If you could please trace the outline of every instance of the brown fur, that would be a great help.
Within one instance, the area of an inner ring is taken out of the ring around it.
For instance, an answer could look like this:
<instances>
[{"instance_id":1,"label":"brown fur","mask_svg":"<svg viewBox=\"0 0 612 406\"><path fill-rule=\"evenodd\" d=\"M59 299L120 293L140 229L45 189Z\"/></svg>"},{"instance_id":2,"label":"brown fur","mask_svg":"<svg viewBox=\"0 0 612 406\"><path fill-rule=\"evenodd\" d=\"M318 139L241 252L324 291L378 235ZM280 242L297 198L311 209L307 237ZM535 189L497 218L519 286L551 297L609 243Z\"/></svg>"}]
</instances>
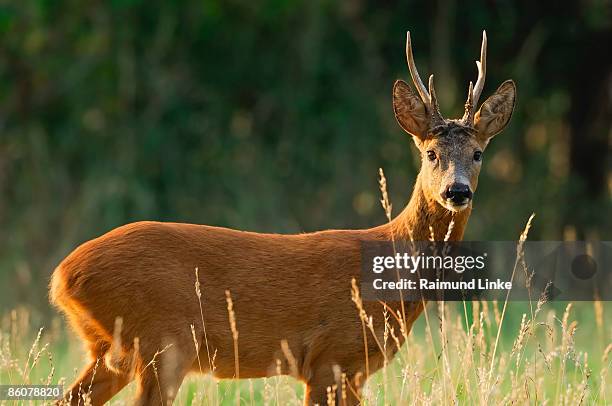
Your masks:
<instances>
[{"instance_id":1,"label":"brown fur","mask_svg":"<svg viewBox=\"0 0 612 406\"><path fill-rule=\"evenodd\" d=\"M198 300L194 291L195 267L199 270L208 341L211 352L217 351L215 375L220 378L235 377L232 341L224 292L229 288L233 299L239 333L239 365L241 378L267 376L275 369L275 359L283 359L280 344L284 338L298 362L299 377L308 384L311 400L324 404L328 387L336 382L332 367L338 364L351 380L358 373L364 373L364 352L360 321L350 294L351 278L359 280L360 258L360 240L388 240L402 236L411 228L417 240L428 240L430 223L438 237L445 234L452 214L440 206L435 211L423 197L417 183L414 196L405 210L391 223L368 230L334 230L298 235L260 234L200 225L148 222L133 223L116 229L79 247L60 264L52 276L51 298L69 317L71 324L88 346L93 360L104 357L111 349L116 316L123 319L121 338L126 368L117 371L103 363L99 367L93 387L93 404L102 404L130 380L128 364L134 355L131 343L138 337L140 345L136 368L139 385L138 404L158 404L160 399L152 368L141 370L166 344L174 344L168 351L158 356L157 362L163 370L165 361L174 365L172 373L159 376L161 387L175 393L185 374L199 369L189 326L195 324L200 342L202 367L209 370L201 325ZM455 216L456 224L452 239L461 239L469 212ZM373 346L370 356L370 373L382 366L382 357ZM95 361L71 389L76 392L82 384L87 387ZM366 303L368 314L381 315L383 309L377 304ZM419 305L411 305L409 313L411 325L422 309ZM114 376L115 386L107 384Z\"/></svg>"},{"instance_id":2,"label":"brown fur","mask_svg":"<svg viewBox=\"0 0 612 406\"><path fill-rule=\"evenodd\" d=\"M359 376L365 373L364 339L357 309L351 299L351 280L360 278L360 245L362 241L401 239L429 240L431 226L436 240L442 240L454 218L451 240L461 240L471 211L471 202L464 208L449 208L438 192L457 176L466 174L474 191L480 167L472 162L474 148L484 149L490 137L506 124L514 104L514 84L504 84L479 113L475 128L462 127L457 121L447 120L432 129L422 103L407 86L395 83L394 108L401 126L414 136L416 144L424 156L411 200L405 209L390 223L366 230L331 230L299 235L262 234L201 225L151 222L142 222L125 225L78 247L53 271L50 298L67 316L72 326L88 346L92 361L68 391L66 398L76 405L91 384L92 405L102 405L134 378L138 382L136 405L170 404L187 372L200 371L190 326L195 325L202 371L211 372L208 360L216 352L214 376L229 379L237 376L225 291L231 291L239 334L238 347L240 378L257 378L276 374L276 359L285 360L280 342L285 339L297 364L297 376L307 384L305 404L327 404L327 387L338 384L334 366L339 367L355 391L349 390L345 405L359 404ZM364 302L366 313L373 315L376 334L383 336L382 304ZM383 356L370 338L367 350L370 374L383 366ZM198 298L195 293L194 267L198 267L209 353L204 338ZM407 303L406 308L408 331L423 309L422 303ZM117 317L123 320L119 340L113 338ZM440 158L436 163L429 162L426 153L434 149ZM289 374L289 366L283 360L281 373ZM138 352L132 343L139 341Z\"/></svg>"}]
</instances>

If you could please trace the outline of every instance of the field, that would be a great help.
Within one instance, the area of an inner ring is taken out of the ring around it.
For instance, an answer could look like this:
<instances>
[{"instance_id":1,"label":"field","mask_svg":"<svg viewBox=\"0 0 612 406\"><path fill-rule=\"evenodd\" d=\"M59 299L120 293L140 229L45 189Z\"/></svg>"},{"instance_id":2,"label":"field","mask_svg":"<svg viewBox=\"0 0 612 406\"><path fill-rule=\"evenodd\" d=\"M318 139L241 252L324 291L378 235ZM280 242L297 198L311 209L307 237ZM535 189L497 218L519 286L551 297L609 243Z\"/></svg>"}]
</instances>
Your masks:
<instances>
[{"instance_id":1,"label":"field","mask_svg":"<svg viewBox=\"0 0 612 406\"><path fill-rule=\"evenodd\" d=\"M509 302L503 315L503 303L479 302L450 304L428 303L427 314L422 315L409 335L408 340L387 367L373 375L368 381L364 391L365 405L434 404L609 404L612 399L612 387L607 381L611 360L611 331L604 321L611 310L608 302L595 301L574 303L543 303ZM69 383L86 361L81 346L59 316L46 320L24 308L16 308L3 315L0 333L0 384L47 383ZM292 378L284 376L258 380L218 381L209 376L191 375L182 384L175 405L236 405L239 398L242 405L300 405L303 397L303 385ZM113 399L111 404L129 404L134 391L133 383ZM383 346L395 346L398 332L389 332ZM5 402L1 404L31 404L24 402Z\"/></svg>"}]
</instances>

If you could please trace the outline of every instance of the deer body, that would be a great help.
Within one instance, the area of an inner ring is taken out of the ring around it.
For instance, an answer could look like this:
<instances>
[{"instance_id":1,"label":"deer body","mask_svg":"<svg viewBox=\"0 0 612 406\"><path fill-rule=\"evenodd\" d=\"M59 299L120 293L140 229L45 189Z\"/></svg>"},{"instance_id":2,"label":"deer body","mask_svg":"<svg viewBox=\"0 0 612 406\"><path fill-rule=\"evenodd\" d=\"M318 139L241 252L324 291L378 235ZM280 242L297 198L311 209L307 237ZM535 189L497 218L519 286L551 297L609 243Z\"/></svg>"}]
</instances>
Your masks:
<instances>
[{"instance_id":1,"label":"deer body","mask_svg":"<svg viewBox=\"0 0 612 406\"><path fill-rule=\"evenodd\" d=\"M255 378L278 374L293 374L307 384L306 404L327 404L328 387L339 383L338 372L345 373L349 387L346 400L336 395L336 403L354 405L359 403L359 376L366 373L364 339L359 313L351 299L351 280L360 278L361 241L411 239L417 240L442 239L450 228L450 240L461 240L471 211L471 197L465 201L465 192L453 191L445 184L458 179L469 183L470 193L476 188L477 169L472 168L472 148L483 149L491 136L474 136L491 133L487 128L451 121L435 121L435 93L430 79L431 101L415 96L405 83L397 81L394 90L394 107L399 124L413 136L423 155L423 163L409 204L393 221L377 227L361 230L332 230L296 235L263 234L192 224L142 222L125 225L78 247L54 271L51 283L51 299L68 317L72 326L88 346L92 361L68 392L66 399L77 405L82 388L91 386L90 397L94 405L104 403L134 378L138 383L136 404L147 405L171 403L185 375L190 372L210 372L220 378ZM236 366L226 298L226 290L231 292L238 333L238 370ZM382 367L384 356L371 338L366 349L370 374ZM364 302L365 311L373 316L375 333L383 338L382 303ZM422 303L406 303L407 330L422 311ZM493 118L483 113L490 99L482 105L480 122L489 124ZM196 266L198 270L201 299L195 293ZM289 361L281 346L284 339L294 361ZM432 150L439 154L437 165L430 159ZM455 148L460 143L470 149Z\"/></svg>"},{"instance_id":2,"label":"deer body","mask_svg":"<svg viewBox=\"0 0 612 406\"><path fill-rule=\"evenodd\" d=\"M51 295L53 301L67 313L77 331L89 346L93 366L95 359L106 357L106 364L100 362L96 373L99 391L91 394L95 404L109 399L113 379L117 390L130 381L129 370L133 367L138 371L154 358L156 352L172 344L156 361L182 364L174 379L165 377L162 372L158 378L171 393L175 393L186 372L210 371L198 300L194 288L195 278L194 267L198 267L208 345L211 358L216 351L214 375L219 378L235 378L232 335L229 324L225 290L230 290L234 304L239 337L239 370L241 378L257 378L276 374L276 360L282 360L282 373L292 373L281 350L281 340L286 340L297 365L298 377L309 384L311 398L320 403L326 401L327 387L338 383L331 366L338 365L350 380L358 373L364 374L364 347L360 318L350 295L351 279L359 279L361 241L390 240L407 234L414 228L418 240L429 239L431 224L436 235L444 236L452 217L448 211L431 212L417 183L410 204L393 222L374 228L363 230L333 230L297 235L262 234L191 224L144 222L128 224L80 246L61 263L53 275ZM156 381L151 367L140 378L142 405L159 402ZM372 373L382 366L383 356L370 339L369 368ZM116 317L122 317L121 340L123 348L112 348ZM367 314L383 315L381 304L365 302ZM421 305L409 305L408 328L420 313ZM189 326L195 325L200 345L200 365ZM136 366L129 365L135 355L132 343L137 336L139 343ZM73 389L77 391L81 381L87 383L93 372L88 370ZM383 335L382 317L374 317L376 328ZM463 228L459 224L453 231L458 240L462 236ZM109 378L108 385L102 385L105 375ZM434 218L440 219L437 223L424 222ZM111 353L120 353L113 360Z\"/></svg>"}]
</instances>

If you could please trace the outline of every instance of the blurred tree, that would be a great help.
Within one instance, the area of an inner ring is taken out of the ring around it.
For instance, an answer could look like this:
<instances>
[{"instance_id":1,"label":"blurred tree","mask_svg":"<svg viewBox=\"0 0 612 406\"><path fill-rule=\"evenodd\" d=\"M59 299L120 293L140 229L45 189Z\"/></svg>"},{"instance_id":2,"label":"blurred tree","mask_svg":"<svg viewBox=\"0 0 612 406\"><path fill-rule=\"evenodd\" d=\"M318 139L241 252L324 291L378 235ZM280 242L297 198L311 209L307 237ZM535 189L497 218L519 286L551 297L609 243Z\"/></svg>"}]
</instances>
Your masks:
<instances>
[{"instance_id":1,"label":"blurred tree","mask_svg":"<svg viewBox=\"0 0 612 406\"><path fill-rule=\"evenodd\" d=\"M610 239L610 52L610 3L600 0L573 3L439 0L434 2L314 1L126 1L92 2L39 0L28 2L0 1L0 103L0 285L19 283L17 287L0 291L9 302L23 300L45 303L46 278L57 262L79 243L124 223L144 219L196 222L260 231L299 232L334 227L366 227L385 221L378 204L377 167L385 168L396 212L408 198L419 163L410 139L396 126L391 107L390 89L395 78L408 78L404 53L405 29L413 31L417 63L423 74L437 73L444 113L460 115L469 79L474 81L481 31L486 28L489 36L489 67L485 94L490 94L501 81L513 77L518 83L519 101L510 128L489 147L467 239L515 239L532 210L538 213L532 238L560 239L568 225L577 228L580 234Z\"/></svg>"}]
</instances>

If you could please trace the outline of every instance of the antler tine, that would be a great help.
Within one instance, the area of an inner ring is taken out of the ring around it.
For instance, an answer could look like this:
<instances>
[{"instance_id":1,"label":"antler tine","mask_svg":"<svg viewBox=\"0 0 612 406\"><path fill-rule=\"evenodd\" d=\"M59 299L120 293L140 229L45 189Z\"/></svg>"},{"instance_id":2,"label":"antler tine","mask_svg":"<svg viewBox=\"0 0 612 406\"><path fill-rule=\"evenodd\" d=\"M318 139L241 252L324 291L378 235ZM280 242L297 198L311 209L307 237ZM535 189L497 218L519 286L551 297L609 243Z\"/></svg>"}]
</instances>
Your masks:
<instances>
[{"instance_id":1,"label":"antler tine","mask_svg":"<svg viewBox=\"0 0 612 406\"><path fill-rule=\"evenodd\" d=\"M444 121L440 112L436 94L434 84L434 75L432 74L429 78L429 91L431 103L431 109L430 113L434 123L439 124Z\"/></svg>"},{"instance_id":2,"label":"antler tine","mask_svg":"<svg viewBox=\"0 0 612 406\"><path fill-rule=\"evenodd\" d=\"M477 107L478 101L483 90L485 81L486 73L486 63L487 43L487 39L486 32L487 31L483 30L483 35L481 49L480 61L476 61L478 69L478 78L474 87L472 97L472 103L473 109Z\"/></svg>"},{"instance_id":3,"label":"antler tine","mask_svg":"<svg viewBox=\"0 0 612 406\"><path fill-rule=\"evenodd\" d=\"M462 119L465 124L471 125L472 121L472 115L474 110L473 105L473 98L472 100L473 92L473 83L471 80L469 83L467 100L466 101L465 106L465 110L464 115Z\"/></svg>"},{"instance_id":4,"label":"antler tine","mask_svg":"<svg viewBox=\"0 0 612 406\"><path fill-rule=\"evenodd\" d=\"M414 59L411 42L410 31L407 31L406 51L406 55L409 68L412 79L415 86L423 101L427 105L428 109L431 107L431 98L428 92L419 75Z\"/></svg>"}]
</instances>

